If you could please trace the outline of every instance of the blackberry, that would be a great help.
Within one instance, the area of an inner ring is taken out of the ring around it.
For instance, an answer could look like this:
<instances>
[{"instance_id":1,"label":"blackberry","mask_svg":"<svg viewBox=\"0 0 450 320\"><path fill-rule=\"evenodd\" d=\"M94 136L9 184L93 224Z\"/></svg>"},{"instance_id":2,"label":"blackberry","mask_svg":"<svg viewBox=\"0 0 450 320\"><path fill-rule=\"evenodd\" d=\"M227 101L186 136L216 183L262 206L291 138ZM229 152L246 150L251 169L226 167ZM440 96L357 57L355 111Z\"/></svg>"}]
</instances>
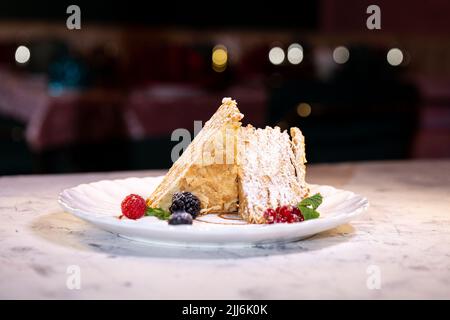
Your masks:
<instances>
[{"instance_id":1,"label":"blackberry","mask_svg":"<svg viewBox=\"0 0 450 320\"><path fill-rule=\"evenodd\" d=\"M168 222L171 225L173 225L192 224L193 220L191 214L188 213L183 211L179 211L174 213L170 216Z\"/></svg>"},{"instance_id":2,"label":"blackberry","mask_svg":"<svg viewBox=\"0 0 450 320\"><path fill-rule=\"evenodd\" d=\"M199 199L190 192L178 192L173 195L171 207L169 209L172 214L178 211L184 211L192 215L192 218L195 218L199 214L200 210L200 206L201 204Z\"/></svg>"}]
</instances>

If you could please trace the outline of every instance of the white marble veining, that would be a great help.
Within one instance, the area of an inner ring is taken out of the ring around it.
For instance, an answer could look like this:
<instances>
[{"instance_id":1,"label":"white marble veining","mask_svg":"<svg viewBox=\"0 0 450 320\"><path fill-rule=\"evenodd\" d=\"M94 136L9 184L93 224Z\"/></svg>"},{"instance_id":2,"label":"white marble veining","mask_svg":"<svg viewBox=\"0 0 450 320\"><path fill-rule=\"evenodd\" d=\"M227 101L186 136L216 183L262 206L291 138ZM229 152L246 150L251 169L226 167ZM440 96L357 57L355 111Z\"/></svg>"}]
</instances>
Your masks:
<instances>
[{"instance_id":1,"label":"white marble veining","mask_svg":"<svg viewBox=\"0 0 450 320\"><path fill-rule=\"evenodd\" d=\"M299 242L282 245L261 246L244 249L194 249L154 247L122 239L94 227L62 211L55 200L62 189L86 182L131 176L158 175L162 172L142 172L6 177L0 177L0 299L27 298L52 299L94 298L195 299L279 299L350 298L372 299L385 298L450 298L450 160L444 161L405 161L309 166L308 180L313 183L332 185L368 196L372 206L363 216L352 223ZM71 290L66 287L67 269L71 265L79 265L81 272L81 290ZM381 289L369 289L367 283L372 264L380 271Z\"/></svg>"}]
</instances>

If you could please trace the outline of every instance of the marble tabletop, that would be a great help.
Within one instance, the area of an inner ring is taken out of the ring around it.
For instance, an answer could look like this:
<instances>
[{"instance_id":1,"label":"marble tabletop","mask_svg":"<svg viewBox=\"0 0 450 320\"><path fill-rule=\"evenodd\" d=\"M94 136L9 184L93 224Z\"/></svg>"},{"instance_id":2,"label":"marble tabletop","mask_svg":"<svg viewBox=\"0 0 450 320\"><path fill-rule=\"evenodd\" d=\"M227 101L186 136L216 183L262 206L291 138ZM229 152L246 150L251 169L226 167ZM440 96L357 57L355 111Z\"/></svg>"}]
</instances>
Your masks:
<instances>
[{"instance_id":1,"label":"marble tabletop","mask_svg":"<svg viewBox=\"0 0 450 320\"><path fill-rule=\"evenodd\" d=\"M98 229L61 210L57 203L57 195L62 189L97 180L133 176L161 175L164 171L102 173L59 175L39 175L0 177L0 299L7 299L110 299L305 299L330 298L347 299L450 298L450 160L429 161L400 161L309 165L308 178L310 183L326 184L356 192L368 197L371 207L365 214L351 223L295 243L259 246L245 249L197 249L158 247L132 242Z\"/></svg>"}]
</instances>

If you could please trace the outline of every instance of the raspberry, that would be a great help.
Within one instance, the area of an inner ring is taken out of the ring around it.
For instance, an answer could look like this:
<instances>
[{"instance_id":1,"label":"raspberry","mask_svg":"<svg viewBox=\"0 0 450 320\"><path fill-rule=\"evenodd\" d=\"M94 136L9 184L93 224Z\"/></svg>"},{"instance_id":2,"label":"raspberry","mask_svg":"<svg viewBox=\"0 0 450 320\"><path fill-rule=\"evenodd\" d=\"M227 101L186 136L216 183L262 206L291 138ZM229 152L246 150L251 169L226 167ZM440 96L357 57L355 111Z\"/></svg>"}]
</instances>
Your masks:
<instances>
[{"instance_id":1,"label":"raspberry","mask_svg":"<svg viewBox=\"0 0 450 320\"><path fill-rule=\"evenodd\" d=\"M276 208L275 210L271 208L266 209L264 213L264 217L266 221L266 223L270 224L277 223L291 223L304 221L304 218L301 212L297 207L292 206L288 206L284 205L286 206L281 206Z\"/></svg>"},{"instance_id":2,"label":"raspberry","mask_svg":"<svg viewBox=\"0 0 450 320\"><path fill-rule=\"evenodd\" d=\"M121 210L123 215L130 219L136 220L144 216L147 207L146 204L145 200L140 196L135 194L130 194L122 201L121 206Z\"/></svg>"},{"instance_id":3,"label":"raspberry","mask_svg":"<svg viewBox=\"0 0 450 320\"><path fill-rule=\"evenodd\" d=\"M200 210L200 200L196 196L189 192L178 192L173 195L171 207L170 205L169 210L172 214L178 211L184 211L192 215L192 218L195 218L199 214Z\"/></svg>"}]
</instances>

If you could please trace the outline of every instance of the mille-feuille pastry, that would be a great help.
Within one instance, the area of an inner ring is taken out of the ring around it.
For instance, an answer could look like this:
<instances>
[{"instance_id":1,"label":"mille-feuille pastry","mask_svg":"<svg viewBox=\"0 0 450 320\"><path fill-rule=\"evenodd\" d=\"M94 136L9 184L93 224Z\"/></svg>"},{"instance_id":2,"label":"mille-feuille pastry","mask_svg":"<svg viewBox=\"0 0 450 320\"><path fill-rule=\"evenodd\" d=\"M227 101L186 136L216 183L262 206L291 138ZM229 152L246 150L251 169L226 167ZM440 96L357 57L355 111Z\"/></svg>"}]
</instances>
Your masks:
<instances>
[{"instance_id":1,"label":"mille-feuille pastry","mask_svg":"<svg viewBox=\"0 0 450 320\"><path fill-rule=\"evenodd\" d=\"M265 223L264 211L268 208L275 208L288 205L294 206L308 195L309 190L305 180L305 149L304 138L299 128L291 128L292 141L286 131L281 131L279 127L261 129L257 129L250 125L242 128L240 121L243 117L238 108L235 101L230 98L223 98L222 104L181 156L173 165L163 180L147 200L147 206L169 210L174 194L187 192L200 200L200 214L219 212L236 212L249 223Z\"/></svg>"},{"instance_id":2,"label":"mille-feuille pastry","mask_svg":"<svg viewBox=\"0 0 450 320\"><path fill-rule=\"evenodd\" d=\"M239 213L241 217L250 223L265 223L264 211L268 208L275 208L285 205L295 205L309 193L305 182L304 151L304 140L299 128L291 128L294 134L292 142L286 131L281 131L279 127L260 129L256 129L250 125L239 130L238 163L239 207Z\"/></svg>"},{"instance_id":3,"label":"mille-feuille pastry","mask_svg":"<svg viewBox=\"0 0 450 320\"><path fill-rule=\"evenodd\" d=\"M204 126L180 157L173 165L160 184L147 200L147 205L151 207L158 207L168 211L174 193L182 191L192 193L199 198L201 205L200 214L215 212L235 212L238 208L238 200L237 167L236 161L237 153L237 133L241 125L240 121L243 117L238 108L236 102L230 98L223 98L222 104L216 112Z\"/></svg>"}]
</instances>

